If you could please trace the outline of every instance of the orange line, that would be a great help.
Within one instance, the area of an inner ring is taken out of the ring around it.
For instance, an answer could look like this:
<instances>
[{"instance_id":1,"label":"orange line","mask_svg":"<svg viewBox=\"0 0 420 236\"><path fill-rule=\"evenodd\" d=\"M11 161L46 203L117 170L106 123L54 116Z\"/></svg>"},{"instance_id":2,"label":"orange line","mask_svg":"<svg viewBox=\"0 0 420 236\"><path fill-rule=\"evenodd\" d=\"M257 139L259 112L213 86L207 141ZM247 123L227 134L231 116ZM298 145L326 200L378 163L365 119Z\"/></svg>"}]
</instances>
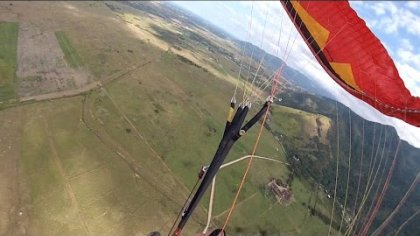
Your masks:
<instances>
[{"instance_id":1,"label":"orange line","mask_svg":"<svg viewBox=\"0 0 420 236\"><path fill-rule=\"evenodd\" d=\"M265 113L264 116L256 141L254 144L251 156L249 160L245 171L242 178L237 192L233 201L230 209L223 226L221 231L224 231L232 215L233 211L234 210L238 199L244 184L249 171L252 165L253 159L257 149L261 136L262 132L264 128L264 125L267 119L268 115L271 105L270 101L268 104L268 108ZM279 79L275 79L271 95L272 96L275 94L277 86L278 80ZM278 72L277 77L280 77L280 75L283 69L283 65Z\"/></svg>"},{"instance_id":2,"label":"orange line","mask_svg":"<svg viewBox=\"0 0 420 236\"><path fill-rule=\"evenodd\" d=\"M222 228L223 233L232 215L233 211L234 210L241 191L245 182L246 178L251 167L252 166L253 158L256 152L266 120L267 120L269 109L270 111L271 103L268 103L268 108L265 113L256 141L254 144L251 156L249 160L246 168L242 178L237 192L233 201L230 209ZM273 83L271 93L271 97L274 97L275 92L276 94L278 84L285 65L289 57L292 48L295 43L297 37L294 39L290 48L291 49L288 48L290 40L291 32L289 35L289 39L286 47L285 54L285 60L277 72L274 78L273 79ZM297 14L295 14L296 18ZM300 24L299 29L301 26Z\"/></svg>"},{"instance_id":3,"label":"orange line","mask_svg":"<svg viewBox=\"0 0 420 236\"><path fill-rule=\"evenodd\" d=\"M226 219L222 228L222 232L224 231L230 219L237 202L240 193L242 189L249 171L251 167L253 159L253 155L254 156L259 143L260 138L263 130L266 119L267 118L269 109L271 105L269 102L267 111L265 113L257 138L253 148L252 155L249 160L245 171L236 194Z\"/></svg>"}]
</instances>

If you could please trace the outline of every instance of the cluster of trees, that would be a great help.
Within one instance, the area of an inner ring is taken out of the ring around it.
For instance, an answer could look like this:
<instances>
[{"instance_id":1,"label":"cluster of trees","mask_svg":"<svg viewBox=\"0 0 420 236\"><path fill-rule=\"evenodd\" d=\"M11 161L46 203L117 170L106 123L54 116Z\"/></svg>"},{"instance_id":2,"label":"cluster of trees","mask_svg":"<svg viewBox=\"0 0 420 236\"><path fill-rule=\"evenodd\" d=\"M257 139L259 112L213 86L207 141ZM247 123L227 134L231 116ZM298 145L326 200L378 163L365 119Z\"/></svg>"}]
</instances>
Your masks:
<instances>
[{"instance_id":1,"label":"cluster of trees","mask_svg":"<svg viewBox=\"0 0 420 236\"><path fill-rule=\"evenodd\" d=\"M282 135L276 130L268 129L281 140L288 154L287 157L290 170L297 178L301 178L308 182L321 185L333 196L335 181L337 160L339 172L336 197L338 202L344 204L346 196L347 176L348 170L350 174L347 201L347 209L354 213L360 205L361 198L365 191L369 175L373 185L371 193L363 208L362 215L367 215L376 201L377 197L381 191L391 165L399 140L398 136L394 128L365 120L357 115L340 103L337 111L335 101L306 94L290 91L282 94L283 99L282 104L302 110L327 116L334 122L328 133L329 145L321 144L317 138L307 139ZM402 140L397 158L397 165L379 213L373 223L371 230L379 226L401 199L420 170L419 150ZM394 233L402 223L412 215L418 207L415 200L420 194L420 189L416 190L408 200L395 218L389 224L384 233ZM419 232L419 226L410 224L405 227L405 232ZM314 103L310 106L306 101L309 97ZM337 215L341 215L341 209L337 208ZM303 139L308 141L302 145ZM317 148L304 148L309 146ZM316 213L316 209L312 210Z\"/></svg>"}]
</instances>

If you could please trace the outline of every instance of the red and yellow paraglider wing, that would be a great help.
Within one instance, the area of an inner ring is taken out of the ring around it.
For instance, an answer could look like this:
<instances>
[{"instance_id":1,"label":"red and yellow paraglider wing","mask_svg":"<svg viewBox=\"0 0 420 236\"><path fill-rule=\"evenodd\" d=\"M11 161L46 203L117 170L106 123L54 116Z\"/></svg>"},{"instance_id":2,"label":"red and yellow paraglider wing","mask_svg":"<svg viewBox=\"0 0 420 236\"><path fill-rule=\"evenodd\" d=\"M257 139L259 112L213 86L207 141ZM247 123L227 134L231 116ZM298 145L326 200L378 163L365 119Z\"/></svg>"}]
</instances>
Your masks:
<instances>
[{"instance_id":1,"label":"red and yellow paraglider wing","mask_svg":"<svg viewBox=\"0 0 420 236\"><path fill-rule=\"evenodd\" d=\"M370 104L384 114L398 118L416 126L420 126L420 98L412 96L404 84L393 61L380 41L370 30L363 21L350 6L347 1L281 1L283 5L296 27L319 62L330 76L342 87L355 96Z\"/></svg>"}]
</instances>

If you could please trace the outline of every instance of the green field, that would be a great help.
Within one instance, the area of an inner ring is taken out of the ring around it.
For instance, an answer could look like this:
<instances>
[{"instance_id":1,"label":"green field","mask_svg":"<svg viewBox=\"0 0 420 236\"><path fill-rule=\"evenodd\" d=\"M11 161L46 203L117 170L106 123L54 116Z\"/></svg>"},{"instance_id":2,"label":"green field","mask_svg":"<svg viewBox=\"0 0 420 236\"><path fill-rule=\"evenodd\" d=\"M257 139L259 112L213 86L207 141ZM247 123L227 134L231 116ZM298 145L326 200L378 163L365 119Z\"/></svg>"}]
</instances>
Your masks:
<instances>
[{"instance_id":1,"label":"green field","mask_svg":"<svg viewBox=\"0 0 420 236\"><path fill-rule=\"evenodd\" d=\"M104 145L101 139L91 132L81 120L82 116L81 106L83 101L82 96L71 99L27 106L22 109L26 115L22 118L23 132L22 143L25 147L21 157L25 182L28 187L28 196L25 200L27 204L32 206L30 209L32 222L28 232L32 235L46 234L51 235L85 235L89 233L96 235L118 234L122 232L126 234L135 234L139 230L143 231L158 229L162 230L171 221L171 216L180 206L182 192L177 194L176 186L168 184L158 186L159 179L168 179L163 172L159 171L159 164L154 163L153 166L157 172L152 176L144 176L146 171L138 172L139 178L131 167L118 156L111 146ZM153 154L147 152L147 148L142 148L141 166L149 159L153 162ZM176 194L172 197L169 193ZM156 224L159 220L162 224Z\"/></svg>"},{"instance_id":2,"label":"green field","mask_svg":"<svg viewBox=\"0 0 420 236\"><path fill-rule=\"evenodd\" d=\"M233 86L225 82L217 82L217 78L205 73L201 73L200 69L180 62L174 55L166 53L158 61L146 67L139 73L110 84L107 89L114 103L102 95L95 99L95 115L102 125L115 140L120 140L121 144L134 153L140 152L139 147L123 136L127 136L126 131L128 124L119 124L117 107L127 116L161 157L189 188L193 186L197 173L201 166L209 163L221 136L228 103ZM313 218L316 223L314 227L300 228L300 224L307 210L301 203L307 203L310 194L304 185L296 180L295 197L297 201L289 207L276 207L270 210L274 201L264 198L261 194L261 190L271 178L286 178L288 171L285 166L262 161L256 160L247 184L241 194L240 201L252 198L243 208L252 219L253 212L268 212L275 217L267 222L265 218L245 224L241 221L249 217L239 213L235 214L238 218L233 221L231 229L241 226L246 232L253 232L265 228L268 224L272 224L271 228L267 229L270 233L283 232L283 228L290 226L290 221L295 222L293 228L288 230L290 234L299 235L303 234L310 235L324 227L319 219ZM245 166L245 161L221 171L217 179L217 184L213 211L215 216L219 215L216 219L215 223L219 224L223 222L226 211L231 203ZM280 146L269 132L264 131L257 154L284 161L286 160ZM259 126L258 124L242 140L237 143L228 157L228 161L250 154ZM208 205L208 193L203 200L201 206L206 209ZM279 220L278 217L285 217L292 212L294 217L288 217L288 220ZM323 207L321 202L318 207ZM205 220L200 220L203 225ZM325 232L325 228L320 232Z\"/></svg>"},{"instance_id":3,"label":"green field","mask_svg":"<svg viewBox=\"0 0 420 236\"><path fill-rule=\"evenodd\" d=\"M8 100L16 97L15 88L15 74L17 66L17 49L18 27L18 23L4 22L0 22L0 102L2 103ZM0 108L2 105L0 103Z\"/></svg>"},{"instance_id":4,"label":"green field","mask_svg":"<svg viewBox=\"0 0 420 236\"><path fill-rule=\"evenodd\" d=\"M156 229L166 234L195 180L201 166L209 164L222 135L227 111L234 87L223 78L216 77L201 66L187 63L171 51L165 51L140 39L101 3L73 2L73 6L83 9L83 21L76 19L65 7L56 23L61 25L63 30L55 33L67 61L75 69L83 64L94 75L96 80L111 81L102 87L78 96L34 103L14 108L23 115L16 120L21 124L20 156L21 170L19 174L24 184L23 204L28 220L26 228L29 235L126 235L145 234ZM305 205L314 200L313 192L309 184L296 178L292 184L295 201L287 207L275 203L270 193L264 191L265 185L273 178L286 179L290 171L283 165L255 159L247 182L240 197L238 206L228 230L233 233L241 232L298 235L323 235L329 228L319 218L308 215ZM221 170L217 177L212 226L221 226L232 201L246 164L245 161ZM287 160L281 145L270 132L264 130L256 155L264 156L283 161ZM229 161L250 154L261 124L258 124L235 145L227 159ZM207 218L208 192L185 229L186 235L191 235L202 230ZM290 127L279 127L285 135L297 136L297 124L292 123L300 111L291 110L286 122ZM330 202L320 195L318 206L324 212L329 212ZM260 108L254 103L249 117ZM205 51L201 49L199 57L206 58ZM145 65L127 73L133 66Z\"/></svg>"},{"instance_id":5,"label":"green field","mask_svg":"<svg viewBox=\"0 0 420 236\"><path fill-rule=\"evenodd\" d=\"M65 59L70 66L74 68L78 68L83 64L79 55L64 32L62 31L58 31L56 32L55 33L56 37L63 52L65 57Z\"/></svg>"},{"instance_id":6,"label":"green field","mask_svg":"<svg viewBox=\"0 0 420 236\"><path fill-rule=\"evenodd\" d=\"M275 129L288 135L286 136L297 137L308 138L308 134L312 125L313 121L317 118L323 123L327 125L330 120L329 118L321 115L307 112L299 110L284 106L276 106L272 108L273 112L273 118Z\"/></svg>"}]
</instances>

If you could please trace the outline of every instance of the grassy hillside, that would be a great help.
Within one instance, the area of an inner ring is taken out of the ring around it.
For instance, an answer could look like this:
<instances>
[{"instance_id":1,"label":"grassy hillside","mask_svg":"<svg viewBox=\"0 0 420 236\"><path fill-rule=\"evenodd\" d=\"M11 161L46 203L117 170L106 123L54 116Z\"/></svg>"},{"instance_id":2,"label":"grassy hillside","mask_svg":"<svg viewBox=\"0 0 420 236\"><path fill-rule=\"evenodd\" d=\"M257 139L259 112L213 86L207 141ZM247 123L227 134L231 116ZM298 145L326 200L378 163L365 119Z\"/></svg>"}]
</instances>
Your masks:
<instances>
[{"instance_id":1,"label":"grassy hillside","mask_svg":"<svg viewBox=\"0 0 420 236\"><path fill-rule=\"evenodd\" d=\"M222 135L228 106L232 95L239 64L235 57L240 51L225 37L218 37L180 11L159 3L73 2L31 3L15 2L11 11L31 23L27 27L35 32L54 32L59 47L69 65L90 72L89 83L70 93L65 89L53 96L32 99L13 108L0 110L0 122L13 122L14 126L2 125L0 130L11 144L0 142L1 151L0 160L14 168L0 168L0 189L0 209L7 209L0 216L0 235L12 235L26 232L31 235L143 235L156 230L166 234L180 209L202 166L209 164ZM344 110L340 115L341 122L335 123L331 104L321 104L316 98L300 94L295 96L291 93L284 96L291 103L305 103L301 107L288 104L274 105L256 154L289 163L288 167L283 164L256 159L254 163L228 230L231 234L288 235L327 235L332 202L324 191L331 193L335 173L336 131L340 130L340 173L346 173L348 150L353 147L355 157L360 143L360 119L353 118L354 141L350 147L346 134L348 128ZM217 178L211 228L222 226L246 164L244 161L223 169L218 173ZM279 204L266 186L273 177L291 185L294 200L287 206ZM233 148L226 161L232 161L250 153L261 124L257 124ZM202 230L207 219L209 197L207 193L186 228L185 235L193 235ZM364 153L371 153L379 147L379 126L371 145L366 145ZM339 177L338 202L343 203L344 177ZM366 123L366 140L372 140L372 126ZM403 165L418 163L413 160L416 151L408 151L409 161ZM336 235L340 217L335 217L333 234ZM16 70L16 63L7 66L8 73ZM253 104L250 116L259 110L258 104ZM391 140L393 133L389 132L389 140L385 146L393 147ZM350 167L352 176L357 176L358 169ZM57 81L46 79L46 85ZM302 161L295 164L293 156ZM16 197L5 198L6 194Z\"/></svg>"},{"instance_id":2,"label":"grassy hillside","mask_svg":"<svg viewBox=\"0 0 420 236\"><path fill-rule=\"evenodd\" d=\"M153 43L140 37L128 27L129 23L122 23L120 16L103 4L80 3L56 5L62 16L58 21L60 28L55 35L68 63L73 66L78 66L82 60L98 81L105 85L76 97L36 103L13 108L22 115L16 120L22 128L22 138L17 143L21 148L19 158L20 167L19 175L23 184L19 185L21 199L14 209L21 209L24 219L17 221L31 234L71 235L76 234L125 234L146 233L154 230L167 231L192 185L201 166L209 163L220 138L233 86L230 82L216 77L218 72L199 58L204 58L209 49L192 53L163 50ZM274 233L285 229L292 234L312 234L313 230L327 230L318 218L313 218L316 228L303 228L301 222L308 217L303 203L307 204L311 195L305 184L299 181L294 182L296 202L287 208L276 204L263 190L271 178L287 179L288 169L284 166L256 160L249 181L242 194L238 208L244 215L236 214L230 230L254 232L264 231ZM243 161L220 172L217 183L212 226L220 225L233 198L245 164ZM257 154L285 161L285 157L280 145L271 134L264 132ZM258 127L252 129L235 147L227 159L232 160L250 153ZM201 230L206 220L205 212L208 205L208 196L206 196L186 229L187 233ZM262 217L243 225L244 220L253 212L273 216L269 222ZM146 19L146 14L120 5L126 14L135 14ZM71 12L75 9L84 16L84 21L75 21ZM201 34L191 31L188 41ZM7 232L19 232L17 228L6 228ZM8 114L10 110L3 110L1 114ZM254 107L250 113L255 113L258 108ZM292 212L293 216L281 218ZM37 15L49 14L43 11Z\"/></svg>"},{"instance_id":3,"label":"grassy hillside","mask_svg":"<svg viewBox=\"0 0 420 236\"><path fill-rule=\"evenodd\" d=\"M140 147L141 143L136 144L141 148L142 158L129 165L111 145L104 145L103 137L89 130L83 120L82 96L70 99L33 105L20 108L24 113L22 120L23 132L21 161L23 178L26 186L23 212L27 215L29 223L27 229L30 234L72 235L77 234L135 234L140 229L150 229L156 226L156 220L163 222L162 227L171 220L170 213L178 210L183 194L177 191L178 186L170 183L159 185L160 179L169 179L160 168L159 164L153 164L153 175L148 174L140 167L137 171L136 166L145 164L148 159L153 160L153 154L145 147ZM163 195L158 191L167 191Z\"/></svg>"},{"instance_id":4,"label":"grassy hillside","mask_svg":"<svg viewBox=\"0 0 420 236\"><path fill-rule=\"evenodd\" d=\"M328 140L330 140L330 147L326 147L317 140L311 140L312 146L319 147L313 150L302 148L300 138L296 141L292 136L287 136L283 139L286 149L294 154L311 158L299 159L308 161L303 161L294 167L302 178L311 178L315 182L321 183L328 192L333 192L335 184L335 168L337 164L336 158L338 149L339 170L337 196L340 202L344 205L346 192L347 173L350 168L350 176L347 205L351 213L355 215L362 202L362 196L366 194L367 199L360 214L361 216L355 228L359 229L367 219L367 214L372 210L377 197L381 191L395 154L399 139L394 128L367 121L357 115L339 103L337 112L335 101L301 93L290 92L283 94L283 102L289 106L313 113L318 113L330 118L333 123L328 133ZM371 228L371 232L380 225L389 214L397 205L420 170L419 150L402 141L397 156L396 168L378 215ZM408 199L399 212L385 229L383 233L389 234L395 232L402 223L415 213L417 208L416 197L419 193L418 188ZM407 224L401 234L409 234L419 228L414 224ZM275 124L270 124L270 127L276 127ZM280 120L282 124L288 121ZM338 208L336 214L341 214ZM328 159L327 153L331 153ZM369 187L366 186L369 181Z\"/></svg>"}]
</instances>

